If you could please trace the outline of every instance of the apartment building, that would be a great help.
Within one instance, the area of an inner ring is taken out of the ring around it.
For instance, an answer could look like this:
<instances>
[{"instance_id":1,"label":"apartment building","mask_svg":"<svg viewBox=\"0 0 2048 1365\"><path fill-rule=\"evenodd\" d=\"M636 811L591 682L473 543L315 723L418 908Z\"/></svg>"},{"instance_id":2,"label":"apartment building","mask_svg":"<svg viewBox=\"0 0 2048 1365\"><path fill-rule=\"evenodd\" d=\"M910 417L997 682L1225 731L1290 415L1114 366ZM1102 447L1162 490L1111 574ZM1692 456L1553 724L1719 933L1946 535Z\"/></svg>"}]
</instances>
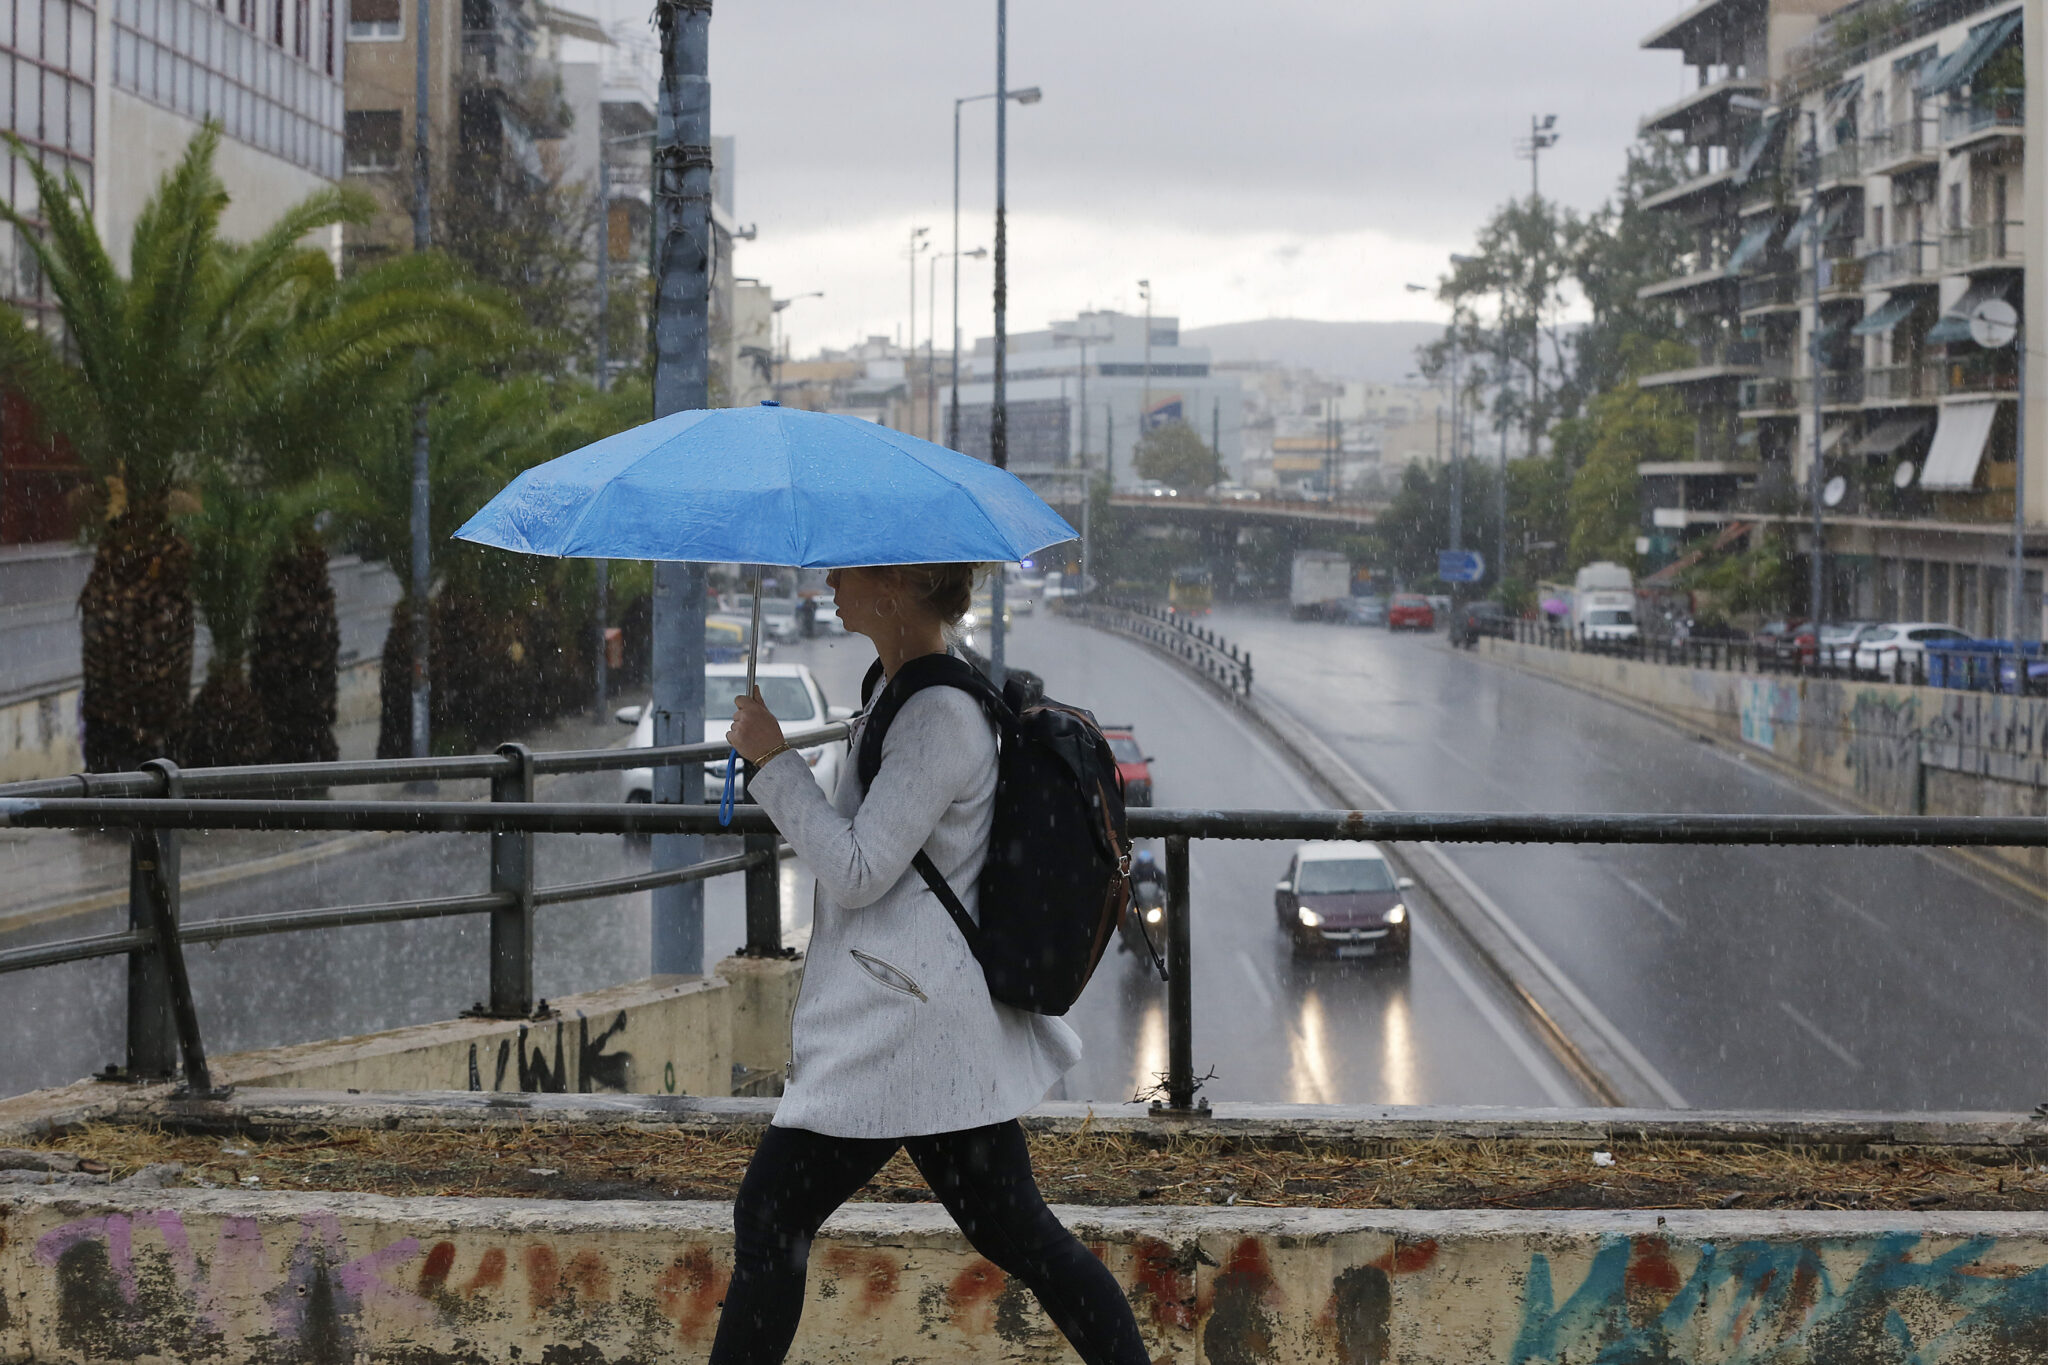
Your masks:
<instances>
[{"instance_id":1,"label":"apartment building","mask_svg":"<svg viewBox=\"0 0 2048 1365\"><path fill-rule=\"evenodd\" d=\"M221 228L231 240L255 237L292 203L341 179L343 130L342 0L0 0L0 129L16 134L50 172L76 180L109 252L124 271L135 223L157 184L206 120L217 120L224 134L214 166L231 198ZM0 392L0 543L68 539L73 525L64 497L80 475L69 459L30 440L28 415L17 399ZM55 304L30 255L11 229L0 229L0 303L54 326ZM26 165L0 151L0 199L35 219L38 195ZM327 242L339 251L338 231Z\"/></svg>"},{"instance_id":2,"label":"apartment building","mask_svg":"<svg viewBox=\"0 0 2048 1365\"><path fill-rule=\"evenodd\" d=\"M2043 215L2024 211L2030 149L2025 90L2031 43L2015 0L1872 0L1804 7L1773 0L1707 0L1650 34L1643 46L1679 51L1700 76L1696 92L1642 120L1644 130L1677 133L1693 151L1697 175L1651 202L1695 229L1696 252L1643 296L1673 301L1698 349L1694 365L1640 380L1681 394L1698 419L1693 460L1641 466L1648 549L1663 560L1709 544L1726 548L1759 526L1786 527L1802 559L1813 552L1812 501L1819 492L1829 615L1944 619L1981 636L2007 633L2018 457L2024 449L2028 569L2018 583L2026 634L2042 628L2042 567L2048 556L2048 432L2035 414L2022 423L2018 350L1977 345L1969 321L1986 300L2001 299L2027 315L2029 248ZM2029 382L2048 380L2037 358Z\"/></svg>"}]
</instances>

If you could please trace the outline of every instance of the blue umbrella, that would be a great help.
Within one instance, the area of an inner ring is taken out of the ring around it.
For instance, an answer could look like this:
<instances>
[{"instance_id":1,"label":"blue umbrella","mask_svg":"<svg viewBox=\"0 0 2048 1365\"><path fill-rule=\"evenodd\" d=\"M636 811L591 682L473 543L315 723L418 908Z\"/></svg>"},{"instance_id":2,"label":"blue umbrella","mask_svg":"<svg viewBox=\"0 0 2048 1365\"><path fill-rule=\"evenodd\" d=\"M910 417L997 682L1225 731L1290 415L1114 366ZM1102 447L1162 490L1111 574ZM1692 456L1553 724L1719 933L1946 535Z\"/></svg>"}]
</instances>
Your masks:
<instances>
[{"instance_id":1,"label":"blue umbrella","mask_svg":"<svg viewBox=\"0 0 2048 1365\"><path fill-rule=\"evenodd\" d=\"M966 455L857 418L785 408L769 401L757 407L682 411L609 437L521 473L455 532L457 539L538 555L840 568L913 563L1019 561L1077 536L1073 528L1014 475ZM752 691L761 610L757 580L747 688ZM735 755L729 755L723 808L729 820Z\"/></svg>"}]
</instances>

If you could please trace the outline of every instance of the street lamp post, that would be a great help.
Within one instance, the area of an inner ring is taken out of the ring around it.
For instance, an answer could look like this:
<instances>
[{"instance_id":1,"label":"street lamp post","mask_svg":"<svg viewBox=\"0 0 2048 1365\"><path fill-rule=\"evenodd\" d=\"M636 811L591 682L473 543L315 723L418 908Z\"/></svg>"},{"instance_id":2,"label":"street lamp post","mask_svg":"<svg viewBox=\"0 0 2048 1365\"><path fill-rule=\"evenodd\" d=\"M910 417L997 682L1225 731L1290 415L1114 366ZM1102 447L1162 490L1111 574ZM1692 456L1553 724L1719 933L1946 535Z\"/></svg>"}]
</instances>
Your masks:
<instances>
[{"instance_id":1,"label":"street lamp post","mask_svg":"<svg viewBox=\"0 0 2048 1365\"><path fill-rule=\"evenodd\" d=\"M929 242L924 240L929 234L929 227L913 227L910 232L908 255L909 285L909 302L906 341L903 352L907 412L912 423L916 412L914 378L915 334L915 268L921 251L929 250Z\"/></svg>"},{"instance_id":2,"label":"street lamp post","mask_svg":"<svg viewBox=\"0 0 2048 1365\"><path fill-rule=\"evenodd\" d=\"M1152 328L1152 290L1148 279L1142 279L1137 283L1144 306L1144 332L1141 402L1137 438L1133 451L1141 451L1144 440L1150 429L1150 399Z\"/></svg>"},{"instance_id":3,"label":"street lamp post","mask_svg":"<svg viewBox=\"0 0 2048 1365\"><path fill-rule=\"evenodd\" d=\"M646 141L654 135L652 130L600 140L598 150L598 199L596 273L598 299L595 380L599 392L609 390L609 281L611 184L608 147L615 145ZM608 627L608 560L601 558L594 561L594 601L596 624L593 721L601 724L605 720L610 686L606 631Z\"/></svg>"},{"instance_id":4,"label":"street lamp post","mask_svg":"<svg viewBox=\"0 0 2048 1365\"><path fill-rule=\"evenodd\" d=\"M927 391L927 417L925 438L936 441L937 437L936 409L935 332L935 282L936 266L939 260L951 257L955 262L955 273L957 278L958 260L963 256L970 259L983 259L989 254L986 248L978 247L966 252L955 251L931 254L928 258L928 278L927 301L928 317L926 357ZM956 283L955 313L957 319L957 287ZM949 422L949 426L957 426L955 422ZM957 380L954 389L957 395ZM957 344L955 353L957 366Z\"/></svg>"},{"instance_id":5,"label":"street lamp post","mask_svg":"<svg viewBox=\"0 0 2048 1365\"><path fill-rule=\"evenodd\" d=\"M772 301L771 314L778 332L771 345L774 353L774 367L771 386L775 400L780 403L782 388L782 364L787 343L781 322L781 313L793 303L807 299L824 297L824 291L809 291L788 298Z\"/></svg>"},{"instance_id":6,"label":"street lamp post","mask_svg":"<svg viewBox=\"0 0 2048 1365\"><path fill-rule=\"evenodd\" d=\"M947 446L957 450L959 445L959 284L960 234L960 147L961 107L967 103L998 99L996 91L983 94L955 99L953 122L953 231L952 374ZM1035 86L1005 93L1003 98L1025 105L1034 104L1042 99L1042 90Z\"/></svg>"},{"instance_id":7,"label":"street lamp post","mask_svg":"<svg viewBox=\"0 0 2048 1365\"><path fill-rule=\"evenodd\" d=\"M430 481L428 407L424 395L415 404L410 499L411 659L412 670L410 742L411 757L422 758L429 755L430 707ZM429 41L431 0L417 0L415 72L414 251L425 252L431 245L429 136Z\"/></svg>"},{"instance_id":8,"label":"street lamp post","mask_svg":"<svg viewBox=\"0 0 2048 1365\"><path fill-rule=\"evenodd\" d=\"M1805 110L1808 132L1805 155L1809 177L1809 233L1811 240L1812 276L1810 298L1813 312L1809 338L1809 366L1812 389L1812 445L1809 483L1810 487L1812 546L1809 567L1809 608L1817 649L1825 613L1824 595L1823 446L1823 413L1821 329L1821 236L1819 149L1817 118L1814 110Z\"/></svg>"}]
</instances>

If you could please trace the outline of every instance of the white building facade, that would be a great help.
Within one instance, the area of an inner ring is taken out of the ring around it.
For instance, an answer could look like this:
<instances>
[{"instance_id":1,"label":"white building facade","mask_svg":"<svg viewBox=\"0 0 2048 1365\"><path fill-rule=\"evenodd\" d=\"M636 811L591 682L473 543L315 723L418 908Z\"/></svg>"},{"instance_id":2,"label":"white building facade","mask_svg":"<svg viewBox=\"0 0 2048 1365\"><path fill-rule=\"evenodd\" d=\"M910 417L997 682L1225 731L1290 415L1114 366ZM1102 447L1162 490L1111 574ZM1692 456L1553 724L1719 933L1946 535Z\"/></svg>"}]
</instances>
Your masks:
<instances>
[{"instance_id":1,"label":"white building facade","mask_svg":"<svg viewBox=\"0 0 2048 1365\"><path fill-rule=\"evenodd\" d=\"M1214 371L1208 348L1181 346L1178 318L1155 316L1150 321L1149 347L1145 317L1107 311L1086 313L1043 330L1008 337L1006 392L1008 464L1020 473L1107 472L1117 488L1129 488L1138 482L1134 459L1144 431L1177 420L1184 421L1220 454L1228 478L1241 474L1244 433L1244 398L1239 375ZM993 338L977 340L971 359L963 356L960 397L959 450L987 459L992 401ZM949 429L951 389L942 387L938 400L940 440Z\"/></svg>"}]
</instances>

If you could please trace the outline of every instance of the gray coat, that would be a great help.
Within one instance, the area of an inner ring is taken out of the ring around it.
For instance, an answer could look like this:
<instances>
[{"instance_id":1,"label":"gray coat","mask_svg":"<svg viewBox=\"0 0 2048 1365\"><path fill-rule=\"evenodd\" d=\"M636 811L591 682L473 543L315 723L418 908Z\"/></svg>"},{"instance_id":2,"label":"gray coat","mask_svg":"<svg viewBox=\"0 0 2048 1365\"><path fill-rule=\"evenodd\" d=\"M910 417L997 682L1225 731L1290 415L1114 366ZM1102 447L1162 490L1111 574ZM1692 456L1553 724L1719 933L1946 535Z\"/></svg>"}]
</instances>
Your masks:
<instances>
[{"instance_id":1,"label":"gray coat","mask_svg":"<svg viewBox=\"0 0 2048 1365\"><path fill-rule=\"evenodd\" d=\"M818 882L812 938L792 1026L792 1074L773 1123L844 1137L905 1137L965 1129L1012 1119L1037 1104L1082 1054L1078 1036L1064 1022L995 1003L961 932L909 862L924 848L972 915L989 840L996 775L995 732L971 697L942 685L913 694L890 724L873 788L864 792L853 762L843 765L837 792L829 801L798 753L780 754L755 775L749 789Z\"/></svg>"}]
</instances>

